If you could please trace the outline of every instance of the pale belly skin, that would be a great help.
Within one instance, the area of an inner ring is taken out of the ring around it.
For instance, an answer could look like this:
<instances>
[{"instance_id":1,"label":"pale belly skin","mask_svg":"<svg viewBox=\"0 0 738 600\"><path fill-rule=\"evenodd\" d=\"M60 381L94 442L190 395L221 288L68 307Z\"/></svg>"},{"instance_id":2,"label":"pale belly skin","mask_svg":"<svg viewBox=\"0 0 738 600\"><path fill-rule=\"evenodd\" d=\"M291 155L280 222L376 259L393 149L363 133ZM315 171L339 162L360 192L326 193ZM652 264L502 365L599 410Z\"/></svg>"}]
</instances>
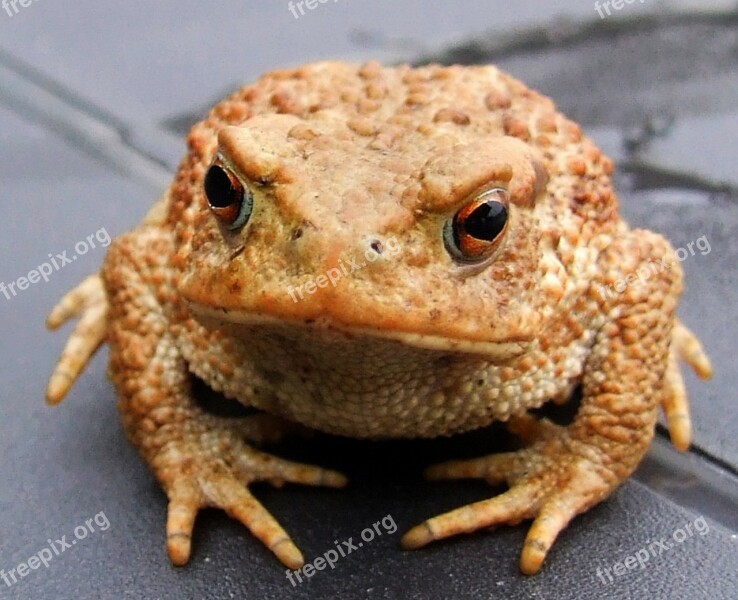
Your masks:
<instances>
[{"instance_id":1,"label":"pale belly skin","mask_svg":"<svg viewBox=\"0 0 738 600\"><path fill-rule=\"evenodd\" d=\"M199 508L217 506L245 524L287 567L299 568L304 558L282 527L250 493L247 485L260 480L343 487L347 480L337 472L275 458L256 449L259 443L279 439L294 423L325 432L366 439L439 437L503 422L526 443L524 450L432 466L425 474L431 479L481 478L511 488L503 494L427 520L406 533L401 544L409 550L458 533L533 519L519 562L523 573L536 574L560 531L575 517L610 495L633 472L650 445L660 406L665 412L674 445L684 451L692 439L687 400L677 360L685 360L702 378L711 376L710 365L696 338L674 317L683 279L677 262L614 294L610 289L656 257L674 256L668 242L653 232L629 229L618 217L606 159L542 98L497 70L432 70L439 82L459 77L467 86L448 109L448 90L423 98L417 79L427 80L429 71L396 71L331 63L267 78L224 102L190 136L191 151L171 189L137 228L112 243L102 270L63 298L47 320L53 328L78 315L80 319L48 387L47 400L59 403L102 342L110 344L110 375L116 387L125 430L168 494L167 547L172 562L180 566L190 559L192 530ZM458 195L457 203L428 211L453 214L484 176L509 191L511 220L504 241L488 261L471 270L454 264L426 224L423 207ZM217 150L258 185L253 219L262 218L261 228L226 233L199 188ZM285 289L324 271L339 253L360 252L392 231L403 249L400 258L383 260L293 306ZM366 167L367 187L387 200L386 209L373 209L344 191L354 173L341 171L321 180L320 152L351 160L355 132L382 161L382 170ZM194 402L191 373L225 395L266 414L231 420L207 414ZM575 385L582 385L582 405L567 428L527 414L548 401L566 402ZM398 127L427 137L431 123L439 123L429 150L402 147ZM332 185L339 204L321 213L332 197L302 205L303 190ZM314 87L327 112L301 107L289 84L308 96ZM285 117L259 117L277 109L303 120L310 133ZM458 164L441 158L465 146L472 149ZM402 189L377 184L389 169ZM486 146L473 144L489 139L490 158L473 163ZM402 112L407 105L429 109L428 115ZM330 90L331 81L344 88L339 100ZM343 210L352 217L326 224ZM286 143L303 144L299 153Z\"/></svg>"}]
</instances>

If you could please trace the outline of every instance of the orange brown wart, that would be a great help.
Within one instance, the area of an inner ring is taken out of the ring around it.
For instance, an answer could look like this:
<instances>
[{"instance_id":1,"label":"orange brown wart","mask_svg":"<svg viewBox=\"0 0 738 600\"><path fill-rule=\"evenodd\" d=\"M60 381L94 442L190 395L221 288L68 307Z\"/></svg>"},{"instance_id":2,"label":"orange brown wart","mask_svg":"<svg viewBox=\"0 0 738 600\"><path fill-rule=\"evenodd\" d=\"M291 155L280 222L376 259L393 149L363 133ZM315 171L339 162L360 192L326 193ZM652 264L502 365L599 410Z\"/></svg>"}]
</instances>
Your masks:
<instances>
[{"instance_id":1,"label":"orange brown wart","mask_svg":"<svg viewBox=\"0 0 738 600\"><path fill-rule=\"evenodd\" d=\"M659 405L665 410L675 446L685 450L691 437L687 399L677 360L684 360L705 378L711 367L695 336L674 317L683 279L678 264L617 295L602 291L650 260L674 255L667 241L655 233L631 229L619 216L610 160L551 101L494 67L392 67L326 62L270 73L218 104L188 135L189 149L171 187L138 227L112 244L102 270L66 296L48 318L52 328L75 316L81 317L48 387L48 401L59 402L102 341L110 343L110 374L117 389L125 431L161 482L169 498L167 548L175 565L189 560L194 519L200 508L215 505L241 521L291 569L304 561L288 534L249 491L248 484L260 480L340 487L347 482L340 473L277 458L257 450L258 444L292 431L294 424L362 439L445 436L502 421L527 444L523 450L431 467L430 479L477 477L510 486L506 493L428 520L407 532L402 543L407 548L493 525L533 520L521 557L522 572L537 572L556 537L572 518L610 495L633 471L650 445ZM230 397L267 414L232 421L204 413L194 400L190 373ZM565 402L576 385L582 385L583 399L574 422L565 428L527 413L548 401ZM352 269L330 285L315 285L321 278L351 263ZM288 289L313 290L296 297Z\"/></svg>"}]
</instances>

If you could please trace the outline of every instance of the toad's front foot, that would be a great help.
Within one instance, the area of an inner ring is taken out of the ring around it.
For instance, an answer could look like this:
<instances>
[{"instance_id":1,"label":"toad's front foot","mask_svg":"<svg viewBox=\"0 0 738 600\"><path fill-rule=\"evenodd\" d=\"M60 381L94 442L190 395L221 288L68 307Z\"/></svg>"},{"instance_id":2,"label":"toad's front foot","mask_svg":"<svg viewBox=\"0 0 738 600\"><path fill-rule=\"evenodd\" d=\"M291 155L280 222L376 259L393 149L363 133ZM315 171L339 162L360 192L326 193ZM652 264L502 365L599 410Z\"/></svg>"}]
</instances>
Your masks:
<instances>
[{"instance_id":1,"label":"toad's front foot","mask_svg":"<svg viewBox=\"0 0 738 600\"><path fill-rule=\"evenodd\" d=\"M151 459L152 466L168 495L167 545L170 558L175 565L183 565L189 560L194 522L199 509L209 507L221 508L245 525L259 539L289 568L296 569L303 565L303 557L288 535L276 520L250 492L247 485L255 481L268 481L276 486L286 482L341 487L347 483L345 477L337 472L281 459L259 451L244 443L235 429L224 426L224 419L210 419L210 415L202 415L197 423L174 435L170 442L161 446L161 450Z\"/></svg>"},{"instance_id":2,"label":"toad's front foot","mask_svg":"<svg viewBox=\"0 0 738 600\"><path fill-rule=\"evenodd\" d=\"M507 483L511 489L501 495L465 506L427 520L406 533L402 540L403 547L407 549L419 548L433 541L491 526L504 524L513 525L527 519L535 519L527 535L520 561L520 568L523 573L531 575L538 571L558 535L576 515L585 511L605 498L620 482L600 461L600 457L594 448L587 448L569 437L566 430L546 421L536 422L525 420L525 429L535 428L539 442L523 450L484 457L479 459L449 462L433 466L426 471L427 478L433 480L471 478L483 478L493 485Z\"/></svg>"}]
</instances>

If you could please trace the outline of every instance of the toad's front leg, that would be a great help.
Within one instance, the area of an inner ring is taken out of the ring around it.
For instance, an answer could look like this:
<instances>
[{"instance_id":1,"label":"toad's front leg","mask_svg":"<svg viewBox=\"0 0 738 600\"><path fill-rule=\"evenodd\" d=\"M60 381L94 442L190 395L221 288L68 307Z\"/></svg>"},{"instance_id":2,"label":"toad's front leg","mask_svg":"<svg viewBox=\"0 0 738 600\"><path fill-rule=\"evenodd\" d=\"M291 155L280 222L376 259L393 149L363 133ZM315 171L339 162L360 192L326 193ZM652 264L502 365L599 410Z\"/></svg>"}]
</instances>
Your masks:
<instances>
[{"instance_id":1,"label":"toad's front leg","mask_svg":"<svg viewBox=\"0 0 738 600\"><path fill-rule=\"evenodd\" d=\"M651 443L659 405L664 407L670 422L679 423L674 442L681 447L688 445L689 430L686 398L675 361L678 354L686 358L700 375L709 377L710 365L694 337L687 345L683 326L673 335L675 305L681 289L681 273L668 243L655 234L635 230L609 248L599 261L602 280L592 287L588 300L591 309L606 316L606 323L600 328L584 368L582 383L583 402L574 421L566 428L525 416L511 421L512 429L530 445L521 451L489 456L475 460L450 462L430 468L427 474L430 479L485 478L492 484L507 483L510 489L497 497L472 504L428 520L409 531L402 540L405 548L416 548L438 539L498 524L514 524L526 519L534 519L521 554L520 567L525 574L536 574L556 538L572 518L605 499L634 471ZM626 278L653 259L663 259L668 265L645 282ZM611 283L621 279L634 282L618 295L602 293Z\"/></svg>"},{"instance_id":2,"label":"toad's front leg","mask_svg":"<svg viewBox=\"0 0 738 600\"><path fill-rule=\"evenodd\" d=\"M202 411L194 401L187 366L177 348L164 306L175 307L174 286L166 263L173 250L169 234L158 227L143 227L119 239L111 246L102 273L109 300L108 339L110 346L110 373L120 397L120 408L127 435L157 476L169 498L167 529L168 550L172 562L179 565L187 562L190 557L192 532L197 511L204 507L219 507L240 521L290 568L297 568L303 564L302 556L282 527L248 490L250 482L265 480L278 485L285 481L311 485L344 486L345 478L336 472L283 460L258 451L245 443L246 438L258 442L278 434L276 421L261 417L238 420L218 418Z\"/></svg>"}]
</instances>

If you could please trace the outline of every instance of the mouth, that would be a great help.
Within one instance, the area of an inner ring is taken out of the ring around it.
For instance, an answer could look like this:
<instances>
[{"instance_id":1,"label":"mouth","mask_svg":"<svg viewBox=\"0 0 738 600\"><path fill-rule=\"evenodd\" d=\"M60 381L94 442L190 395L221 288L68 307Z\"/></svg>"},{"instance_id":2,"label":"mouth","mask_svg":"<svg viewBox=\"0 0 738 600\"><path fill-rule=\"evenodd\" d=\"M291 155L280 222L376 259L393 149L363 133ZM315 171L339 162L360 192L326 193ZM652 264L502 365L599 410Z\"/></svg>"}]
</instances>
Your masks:
<instances>
[{"instance_id":1,"label":"mouth","mask_svg":"<svg viewBox=\"0 0 738 600\"><path fill-rule=\"evenodd\" d=\"M482 356L494 362L502 362L524 354L530 346L532 339L520 339L501 341L484 341L463 339L425 333L347 325L326 317L307 319L280 317L264 313L236 311L222 308L218 309L193 302L188 302L188 307L193 315L203 322L209 322L218 327L243 327L247 328L262 327L286 328L326 338L338 337L355 340L370 339L393 341L398 342L405 346L425 350L459 353Z\"/></svg>"}]
</instances>

